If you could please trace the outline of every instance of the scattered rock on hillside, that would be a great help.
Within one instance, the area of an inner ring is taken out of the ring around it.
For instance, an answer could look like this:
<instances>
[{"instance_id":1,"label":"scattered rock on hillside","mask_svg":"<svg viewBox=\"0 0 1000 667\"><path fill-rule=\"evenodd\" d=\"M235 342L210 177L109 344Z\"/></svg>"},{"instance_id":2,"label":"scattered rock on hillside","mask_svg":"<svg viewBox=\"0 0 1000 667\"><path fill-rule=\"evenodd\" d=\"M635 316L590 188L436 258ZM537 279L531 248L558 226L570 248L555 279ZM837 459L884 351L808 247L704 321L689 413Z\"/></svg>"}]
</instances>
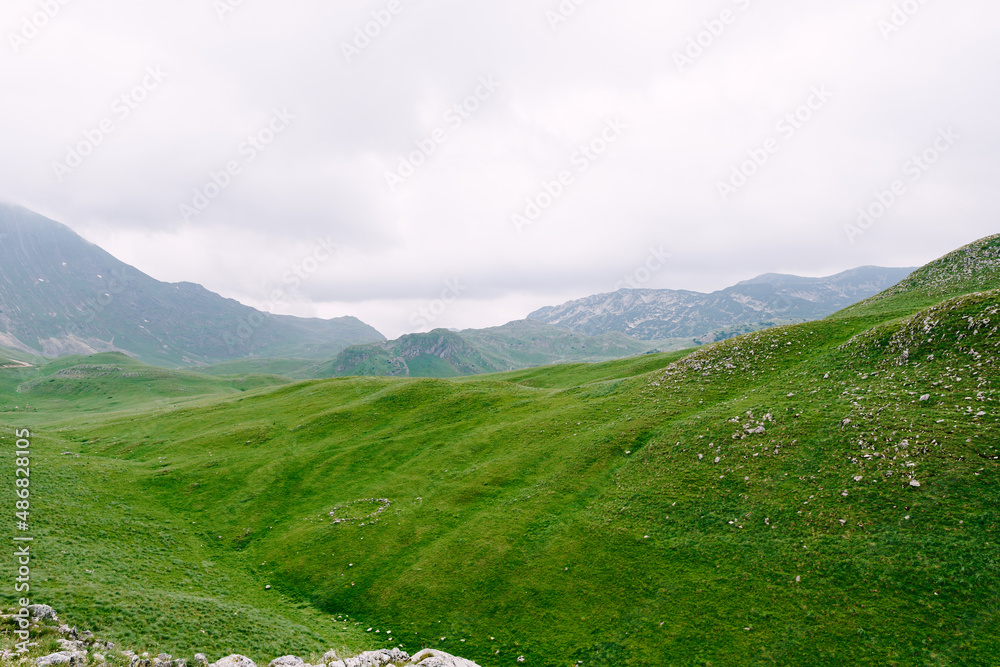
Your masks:
<instances>
[{"instance_id":1,"label":"scattered rock on hillside","mask_svg":"<svg viewBox=\"0 0 1000 667\"><path fill-rule=\"evenodd\" d=\"M81 631L66 624L59 625L55 611L46 605L34 605L32 612L50 623L39 623L39 629L33 632L57 630L61 636L56 639L64 650L41 657L23 657L9 650L0 651L0 665L21 657L19 664L32 664L36 667L74 667L99 666L111 660L113 664L131 667L188 667L188 662L165 653L152 657L147 651L139 654L131 650L117 648L114 644L103 642L90 631ZM391 667L405 664L417 667L480 667L475 662L431 649L425 649L412 658L401 649L393 648L364 652L357 656L340 658L336 650L327 651L318 667ZM195 653L191 667L258 667L251 659L243 655L231 654L211 664L204 654ZM295 655L287 655L272 660L267 667L313 667ZM39 644L32 642L27 647L37 649ZM88 648L95 652L88 658Z\"/></svg>"}]
</instances>

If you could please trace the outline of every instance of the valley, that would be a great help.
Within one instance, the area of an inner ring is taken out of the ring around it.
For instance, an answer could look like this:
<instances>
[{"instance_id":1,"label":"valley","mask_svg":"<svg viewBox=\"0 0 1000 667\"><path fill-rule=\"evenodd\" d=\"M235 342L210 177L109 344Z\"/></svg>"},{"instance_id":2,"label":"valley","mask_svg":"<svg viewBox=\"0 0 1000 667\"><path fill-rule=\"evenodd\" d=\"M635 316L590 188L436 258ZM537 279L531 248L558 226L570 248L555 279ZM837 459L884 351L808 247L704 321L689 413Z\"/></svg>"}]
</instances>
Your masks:
<instances>
[{"instance_id":1,"label":"valley","mask_svg":"<svg viewBox=\"0 0 1000 667\"><path fill-rule=\"evenodd\" d=\"M16 428L32 430L37 595L73 622L157 654L246 654L260 664L295 650L316 659L328 648L437 647L483 665L694 665L990 664L1000 647L997 626L1000 503L996 350L1000 345L1000 235L955 251L917 271L897 286L821 320L756 331L693 350L647 354L617 361L557 365L454 378L350 377L294 381L278 372L295 368L279 362L231 366L224 377L153 368L118 353L33 361L33 368L0 368L0 425L8 446ZM5 502L13 504L13 465L0 470ZM355 521L336 521L347 507L360 508Z\"/></svg>"}]
</instances>

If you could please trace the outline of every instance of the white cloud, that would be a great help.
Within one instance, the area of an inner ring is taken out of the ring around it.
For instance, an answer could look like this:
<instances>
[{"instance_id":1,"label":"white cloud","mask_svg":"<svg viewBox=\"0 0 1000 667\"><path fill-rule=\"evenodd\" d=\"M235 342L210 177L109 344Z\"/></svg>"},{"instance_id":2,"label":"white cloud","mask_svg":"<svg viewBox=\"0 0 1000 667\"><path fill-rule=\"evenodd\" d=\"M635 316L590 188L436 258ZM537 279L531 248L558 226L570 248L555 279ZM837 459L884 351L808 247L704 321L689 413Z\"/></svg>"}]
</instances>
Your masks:
<instances>
[{"instance_id":1,"label":"white cloud","mask_svg":"<svg viewBox=\"0 0 1000 667\"><path fill-rule=\"evenodd\" d=\"M1000 47L992 34L1000 7L984 0L926 4L885 40L877 22L891 17L894 3L855 0L823 6L744 2L588 2L553 31L544 13L559 3L403 2L403 8L349 64L341 49L387 2L335 5L314 0L242 4L221 21L208 2L188 0L153 7L117 0L67 4L15 52L10 40L40 8L34 0L13 0L0 7L0 82L6 101L0 109L0 196L64 222L154 278L191 281L254 305L268 305L267 293L319 238L332 238L342 251L312 274L283 310L299 314L358 315L393 336L410 329L413 309L434 299L444 280L461 278L470 289L441 319L443 326L480 327L520 318L536 307L609 289L644 259L650 246L666 246L674 257L648 286L711 290L763 272L830 273L862 264L915 265L994 230L998 94L991 82L1000 62ZM944 125L956 128L963 137L877 224L850 244L843 228ZM629 128L521 235L510 218L560 170L572 169L573 154L615 116ZM716 188L748 154L778 132L775 122L804 104L813 86L827 86L834 94L726 204ZM240 144L266 127L275 109L287 109L296 117L190 224L183 221L178 208L232 159L243 160ZM51 167L112 112L114 101L140 83L148 66L170 73L61 183ZM384 175L442 127L447 139L393 192ZM736 17L681 74L673 57L726 9ZM500 87L455 127L445 121L448 110L474 94L481 77L494 77Z\"/></svg>"}]
</instances>

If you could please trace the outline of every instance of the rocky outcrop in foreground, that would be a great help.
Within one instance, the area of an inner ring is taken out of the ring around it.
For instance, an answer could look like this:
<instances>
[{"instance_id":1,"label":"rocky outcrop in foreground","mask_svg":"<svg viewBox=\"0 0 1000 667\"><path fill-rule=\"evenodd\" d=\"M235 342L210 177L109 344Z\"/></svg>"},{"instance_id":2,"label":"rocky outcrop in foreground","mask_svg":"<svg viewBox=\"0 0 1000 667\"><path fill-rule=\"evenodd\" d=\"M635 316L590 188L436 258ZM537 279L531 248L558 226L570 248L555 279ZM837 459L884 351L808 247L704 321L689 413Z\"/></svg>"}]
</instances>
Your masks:
<instances>
[{"instance_id":1,"label":"rocky outcrop in foreground","mask_svg":"<svg viewBox=\"0 0 1000 667\"><path fill-rule=\"evenodd\" d=\"M56 640L61 650L43 655L38 642L27 642L28 652L18 652L11 649L0 651L0 665L22 665L38 667L99 667L103 665L110 667L261 667L247 657L236 654L223 657L213 662L201 653L195 654L191 660L175 658L167 654L152 656L147 653L138 654L133 651L121 649L112 643L102 641L91 632L60 624L56 612L48 605L32 605L27 609L31 612L30 627L35 635L42 628L54 628L60 637ZM397 648L363 652L354 656L341 656L334 649L325 653L317 664L311 664L299 657L290 655L275 658L266 667L480 667L475 662L432 649L423 649L412 656ZM0 615L2 622L18 622L14 615Z\"/></svg>"}]
</instances>

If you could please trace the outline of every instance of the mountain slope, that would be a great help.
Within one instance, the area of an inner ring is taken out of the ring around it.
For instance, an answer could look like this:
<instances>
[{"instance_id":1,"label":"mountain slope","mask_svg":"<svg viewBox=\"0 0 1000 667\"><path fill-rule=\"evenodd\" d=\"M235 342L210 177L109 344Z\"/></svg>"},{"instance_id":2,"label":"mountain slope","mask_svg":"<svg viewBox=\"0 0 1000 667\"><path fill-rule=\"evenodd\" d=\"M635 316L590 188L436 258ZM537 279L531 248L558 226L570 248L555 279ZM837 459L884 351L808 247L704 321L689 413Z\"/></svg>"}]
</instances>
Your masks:
<instances>
[{"instance_id":1,"label":"mountain slope","mask_svg":"<svg viewBox=\"0 0 1000 667\"><path fill-rule=\"evenodd\" d=\"M250 356L295 356L317 358L332 356L348 345L385 340L376 330L352 317L329 320L307 319L265 314L190 283L168 284L156 280L127 265L60 224L21 208L0 205L0 345L49 356L121 350L155 365L198 364Z\"/></svg>"},{"instance_id":2,"label":"mountain slope","mask_svg":"<svg viewBox=\"0 0 1000 667\"><path fill-rule=\"evenodd\" d=\"M440 329L426 333L406 335L394 341L349 347L334 359L311 370L315 378L355 375L411 377L452 377L510 370L555 363L603 361L637 355L650 351L651 344L616 333L591 336L571 332L536 321L525 320L485 329L456 332ZM664 346L677 345L677 341L660 341Z\"/></svg>"},{"instance_id":3,"label":"mountain slope","mask_svg":"<svg viewBox=\"0 0 1000 667\"><path fill-rule=\"evenodd\" d=\"M527 317L574 331L593 335L613 331L648 340L660 338L697 338L708 342L763 327L819 319L882 290L906 277L913 269L862 267L824 278L808 278L778 274L766 274L711 294L688 291L640 289L623 289L613 293L593 296L533 312Z\"/></svg>"},{"instance_id":4,"label":"mountain slope","mask_svg":"<svg viewBox=\"0 0 1000 667\"><path fill-rule=\"evenodd\" d=\"M60 450L80 454L60 461L84 497L110 498L122 487L135 511L166 514L197 537L202 561L241 565L253 580L270 582L280 594L333 615L345 613L410 651L427 644L469 657L485 667L528 665L990 665L1000 651L1000 446L1000 362L1000 290L977 290L991 278L988 243L927 285L916 280L886 299L930 295L942 285L945 298L928 306L867 311L751 333L687 353L653 355L595 366L551 367L455 380L356 378L313 381L147 414L109 415L83 423L71 413L44 430L37 448L44 472ZM39 556L56 572L95 571L83 584L67 575L38 583L56 607L114 629L119 608L107 600L122 586L113 567L91 567L87 549L107 538L86 523L104 521L101 512L75 512L81 528L72 542L38 541ZM173 635L184 615L132 628L152 650L196 651L202 638ZM66 494L39 494L40 514L48 517ZM186 590L186 583L159 579L164 590ZM13 471L0 467L0 483L12 489ZM91 584L99 605L78 591ZM20 425L42 417L18 414Z\"/></svg>"}]
</instances>

